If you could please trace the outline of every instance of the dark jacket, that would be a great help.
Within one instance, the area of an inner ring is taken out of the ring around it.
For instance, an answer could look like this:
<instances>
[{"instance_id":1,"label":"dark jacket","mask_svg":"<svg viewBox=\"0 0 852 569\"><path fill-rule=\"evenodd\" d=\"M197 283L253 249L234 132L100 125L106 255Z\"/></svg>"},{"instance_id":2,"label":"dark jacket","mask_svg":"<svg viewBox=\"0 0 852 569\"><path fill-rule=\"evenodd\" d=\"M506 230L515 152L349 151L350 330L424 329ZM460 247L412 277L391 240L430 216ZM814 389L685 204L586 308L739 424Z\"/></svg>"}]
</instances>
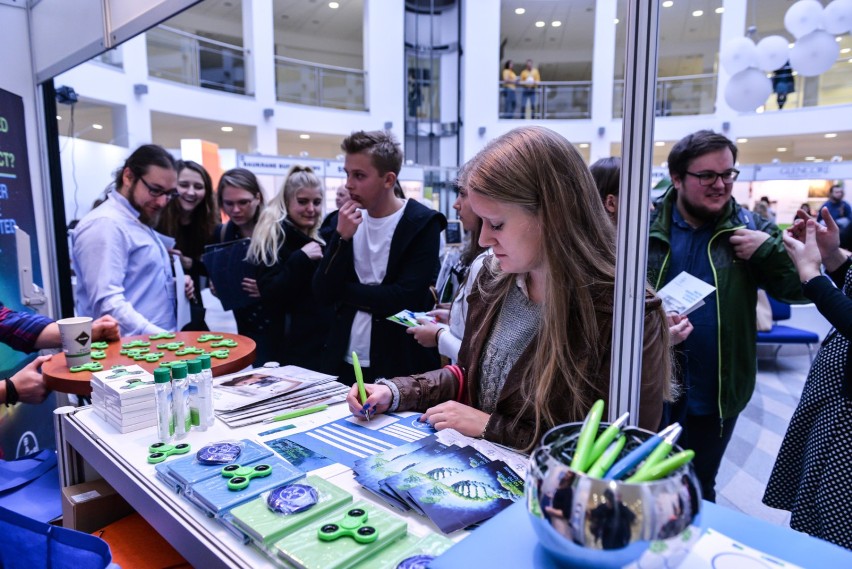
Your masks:
<instances>
[{"instance_id":1,"label":"dark jacket","mask_svg":"<svg viewBox=\"0 0 852 569\"><path fill-rule=\"evenodd\" d=\"M409 200L392 238L385 277L380 285L361 284L355 271L352 240L343 240L335 230L314 278L314 293L321 303L334 306L334 317L327 345L324 371L338 375L343 367L353 320L359 310L373 314L370 359L370 374L374 377L391 377L435 368L440 364L437 349L427 349L418 345L404 327L385 318L402 310L425 311L431 309L434 301L429 288L435 281L439 265L440 232L447 226L443 215L413 200Z\"/></svg>"},{"instance_id":2,"label":"dark jacket","mask_svg":"<svg viewBox=\"0 0 852 569\"><path fill-rule=\"evenodd\" d=\"M283 365L291 364L314 370L320 369L324 359L323 348L330 324L331 310L318 302L313 296L312 281L314 273L319 264L319 260L312 260L300 249L313 240L286 220L282 222L285 233L285 240L278 252L278 262L270 267L261 264L255 272L262 305L273 322L276 335L271 338L273 357Z\"/></svg>"},{"instance_id":3,"label":"dark jacket","mask_svg":"<svg viewBox=\"0 0 852 569\"><path fill-rule=\"evenodd\" d=\"M526 369L536 351L555 347L542 346L535 336L508 375L487 426L484 438L497 443L521 449L529 449L535 442L535 411L529 407L522 415L523 393L533 393L534 387L527 378ZM661 309L661 300L648 292L645 298L645 316L639 426L651 430L658 429L663 409L664 378L670 377L670 371L657 369L668 348L668 335L659 331L667 329L659 324L665 317ZM465 384L462 402L479 409L480 360L495 321L485 321L488 305L480 291L480 287L488 288L493 277L489 271L483 269L468 298L469 304L466 331L459 354L458 364L464 369ZM390 380L399 388L400 400L398 410L423 410L442 402L459 398L459 385L454 375L445 368L408 377L397 377ZM596 312L603 344L600 360L589 364L594 370L597 388L591 398L608 400L613 309L613 298L610 288L608 295L602 292L595 301ZM570 412L571 394L566 390L553 393L550 403L550 411L556 419L556 425L584 420L582 416L575 416ZM546 425L540 432L540 436L555 425Z\"/></svg>"},{"instance_id":4,"label":"dark jacket","mask_svg":"<svg viewBox=\"0 0 852 569\"><path fill-rule=\"evenodd\" d=\"M745 408L754 390L756 374L756 300L758 288L763 288L773 297L787 303L806 303L796 269L784 249L780 229L768 220L743 209L731 198L717 221L710 241L708 254L713 271L717 297L718 371L719 396L718 401L719 416L726 419L736 416ZM665 283L669 264L672 211L677 199L677 191L672 188L656 204L651 220L648 255L648 281L658 289ZM737 257L729 241L734 231L741 228L763 231L770 236L746 262Z\"/></svg>"}]
</instances>

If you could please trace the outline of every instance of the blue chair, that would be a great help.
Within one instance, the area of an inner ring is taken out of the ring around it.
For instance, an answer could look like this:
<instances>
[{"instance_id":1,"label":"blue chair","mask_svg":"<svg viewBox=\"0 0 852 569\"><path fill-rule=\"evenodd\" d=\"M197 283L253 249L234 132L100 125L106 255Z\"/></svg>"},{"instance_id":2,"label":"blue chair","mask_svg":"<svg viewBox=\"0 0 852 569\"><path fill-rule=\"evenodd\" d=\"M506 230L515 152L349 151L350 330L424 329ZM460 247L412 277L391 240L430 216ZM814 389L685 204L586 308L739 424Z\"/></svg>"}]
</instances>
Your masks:
<instances>
[{"instance_id":1,"label":"blue chair","mask_svg":"<svg viewBox=\"0 0 852 569\"><path fill-rule=\"evenodd\" d=\"M814 332L777 323L791 317L790 305L777 300L767 294L771 306L773 323L770 331L757 331L757 345L768 344L776 345L774 356L776 360L778 353L783 345L796 344L807 344L811 364L814 356L812 346L819 343L819 336Z\"/></svg>"}]
</instances>

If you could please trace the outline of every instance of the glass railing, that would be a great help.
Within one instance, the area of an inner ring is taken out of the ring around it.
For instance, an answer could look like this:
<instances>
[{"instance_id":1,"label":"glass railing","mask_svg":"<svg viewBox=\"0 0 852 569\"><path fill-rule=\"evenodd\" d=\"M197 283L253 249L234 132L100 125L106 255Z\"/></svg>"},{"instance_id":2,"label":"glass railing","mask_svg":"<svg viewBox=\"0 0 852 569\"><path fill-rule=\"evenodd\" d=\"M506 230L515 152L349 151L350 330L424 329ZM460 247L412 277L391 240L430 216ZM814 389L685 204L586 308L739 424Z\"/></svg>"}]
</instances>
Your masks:
<instances>
[{"instance_id":1,"label":"glass railing","mask_svg":"<svg viewBox=\"0 0 852 569\"><path fill-rule=\"evenodd\" d=\"M185 84L234 93L248 94L245 82L245 53L242 47L208 39L166 26L157 26L146 33L148 58L149 75Z\"/></svg>"},{"instance_id":2,"label":"glass railing","mask_svg":"<svg viewBox=\"0 0 852 569\"><path fill-rule=\"evenodd\" d=\"M826 72L820 75L810 77L794 76L794 91L788 94L783 109L779 109L776 94L771 95L764 106L764 111L786 110L796 108L802 108L848 104L852 103L852 63L848 63L848 58L838 59L834 66Z\"/></svg>"},{"instance_id":3,"label":"glass railing","mask_svg":"<svg viewBox=\"0 0 852 569\"><path fill-rule=\"evenodd\" d=\"M655 116L661 117L711 114L715 113L715 104L717 76L713 74L696 75L658 78L656 90ZM623 118L624 80L616 80L614 84L613 105L613 118Z\"/></svg>"},{"instance_id":4,"label":"glass railing","mask_svg":"<svg viewBox=\"0 0 852 569\"><path fill-rule=\"evenodd\" d=\"M591 119L591 93L592 89L590 81L549 81L541 82L533 88L517 85L514 90L514 107L511 103L512 99L512 90L501 86L500 118L513 119Z\"/></svg>"},{"instance_id":5,"label":"glass railing","mask_svg":"<svg viewBox=\"0 0 852 569\"><path fill-rule=\"evenodd\" d=\"M294 59L276 56L276 89L278 101L313 106L362 111L368 110L366 100L367 73L361 70L317 64Z\"/></svg>"}]
</instances>

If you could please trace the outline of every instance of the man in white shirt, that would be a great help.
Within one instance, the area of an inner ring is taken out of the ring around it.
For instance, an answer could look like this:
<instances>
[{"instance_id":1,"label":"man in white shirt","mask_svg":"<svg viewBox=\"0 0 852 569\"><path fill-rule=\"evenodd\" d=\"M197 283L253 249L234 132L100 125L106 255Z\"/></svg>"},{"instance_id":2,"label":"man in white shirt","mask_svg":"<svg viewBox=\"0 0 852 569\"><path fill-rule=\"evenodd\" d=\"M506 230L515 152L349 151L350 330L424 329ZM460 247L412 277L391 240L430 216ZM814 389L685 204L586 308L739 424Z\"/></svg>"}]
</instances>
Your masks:
<instances>
[{"instance_id":1,"label":"man in white shirt","mask_svg":"<svg viewBox=\"0 0 852 569\"><path fill-rule=\"evenodd\" d=\"M339 375L342 381L351 385L354 381L351 353L356 351L366 379L410 374L430 369L439 363L437 350L420 347L408 337L403 326L390 322L385 318L404 309L419 311L430 310L433 300L429 288L434 282L439 266L440 231L447 225L443 215L413 200L398 197L393 193L404 156L399 144L390 133L382 131L358 131L346 138L341 146L345 153L346 186L351 200L340 208L336 230L329 242L314 281L316 295L320 302L336 305L336 316L327 345L328 363L325 371Z\"/></svg>"},{"instance_id":2,"label":"man in white shirt","mask_svg":"<svg viewBox=\"0 0 852 569\"><path fill-rule=\"evenodd\" d=\"M77 278L76 301L77 313L95 316L111 315L120 323L122 335L153 334L177 329L176 293L193 294L191 280L177 288L172 260L163 242L154 230L163 209L176 194L177 177L174 158L158 145L143 145L133 152L116 175L115 189L108 194L107 200L84 216L72 233L72 263Z\"/></svg>"}]
</instances>

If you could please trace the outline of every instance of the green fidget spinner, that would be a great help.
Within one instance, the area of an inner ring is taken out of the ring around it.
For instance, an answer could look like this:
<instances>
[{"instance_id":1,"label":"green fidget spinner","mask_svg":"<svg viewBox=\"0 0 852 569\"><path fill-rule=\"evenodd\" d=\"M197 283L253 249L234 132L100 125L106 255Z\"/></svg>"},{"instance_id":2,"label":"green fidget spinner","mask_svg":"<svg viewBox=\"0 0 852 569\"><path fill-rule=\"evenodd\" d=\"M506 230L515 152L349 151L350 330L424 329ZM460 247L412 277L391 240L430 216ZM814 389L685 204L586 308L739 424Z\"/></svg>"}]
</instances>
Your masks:
<instances>
[{"instance_id":1,"label":"green fidget spinner","mask_svg":"<svg viewBox=\"0 0 852 569\"><path fill-rule=\"evenodd\" d=\"M94 372L103 370L103 365L98 362L90 362L77 366L73 366L69 368L70 372L75 373L79 372L88 371Z\"/></svg>"},{"instance_id":2,"label":"green fidget spinner","mask_svg":"<svg viewBox=\"0 0 852 569\"><path fill-rule=\"evenodd\" d=\"M122 344L122 348L127 349L140 347L146 347L150 346L150 342L142 340L135 340L128 343Z\"/></svg>"},{"instance_id":3,"label":"green fidget spinner","mask_svg":"<svg viewBox=\"0 0 852 569\"><path fill-rule=\"evenodd\" d=\"M223 339L223 335L211 334L202 334L197 338L197 342L205 342L213 340L219 340Z\"/></svg>"},{"instance_id":4,"label":"green fidget spinner","mask_svg":"<svg viewBox=\"0 0 852 569\"><path fill-rule=\"evenodd\" d=\"M174 352L176 356L193 355L201 355L205 353L204 349L192 346L188 346L178 350Z\"/></svg>"},{"instance_id":5,"label":"green fidget spinner","mask_svg":"<svg viewBox=\"0 0 852 569\"><path fill-rule=\"evenodd\" d=\"M219 341L213 342L209 345L213 348L232 348L237 346L237 342L231 339L224 339Z\"/></svg>"},{"instance_id":6,"label":"green fidget spinner","mask_svg":"<svg viewBox=\"0 0 852 569\"><path fill-rule=\"evenodd\" d=\"M244 467L236 464L232 464L224 467L221 472L223 477L230 479L227 484L229 490L236 491L242 490L248 487L252 478L269 476L272 472L272 466L265 464L261 464L251 467L248 466Z\"/></svg>"},{"instance_id":7,"label":"green fidget spinner","mask_svg":"<svg viewBox=\"0 0 852 569\"><path fill-rule=\"evenodd\" d=\"M133 356L150 352L150 348L146 347L139 347L135 348L131 348L123 349L119 351L120 355L125 355L130 357L134 357Z\"/></svg>"},{"instance_id":8,"label":"green fidget spinner","mask_svg":"<svg viewBox=\"0 0 852 569\"><path fill-rule=\"evenodd\" d=\"M130 356L135 361L143 361L151 363L157 362L160 358L164 357L165 353L163 352L153 352L149 353L145 353L137 354Z\"/></svg>"},{"instance_id":9,"label":"green fidget spinner","mask_svg":"<svg viewBox=\"0 0 852 569\"><path fill-rule=\"evenodd\" d=\"M368 517L366 510L358 508L353 508L347 512L343 519L337 523L331 523L325 524L318 529L318 538L322 541L332 541L345 536L351 537L358 543L364 544L374 542L379 536L378 532L375 527L366 525Z\"/></svg>"},{"instance_id":10,"label":"green fidget spinner","mask_svg":"<svg viewBox=\"0 0 852 569\"><path fill-rule=\"evenodd\" d=\"M221 359L225 359L229 357L229 353L230 353L228 349L219 349L209 353L210 356L214 358Z\"/></svg>"},{"instance_id":11,"label":"green fidget spinner","mask_svg":"<svg viewBox=\"0 0 852 569\"><path fill-rule=\"evenodd\" d=\"M183 360L171 360L173 361L169 361L161 362L159 364L160 366L165 367L171 368L178 365L186 365L186 362Z\"/></svg>"},{"instance_id":12,"label":"green fidget spinner","mask_svg":"<svg viewBox=\"0 0 852 569\"><path fill-rule=\"evenodd\" d=\"M91 352L91 357L94 359L105 359L107 356L106 352L102 350L94 349Z\"/></svg>"},{"instance_id":13,"label":"green fidget spinner","mask_svg":"<svg viewBox=\"0 0 852 569\"><path fill-rule=\"evenodd\" d=\"M187 443L181 443L174 445L163 443L154 443L148 447L148 452L150 453L147 458L147 462L153 464L159 463L165 461L169 456L187 454L191 449L191 445Z\"/></svg>"},{"instance_id":14,"label":"green fidget spinner","mask_svg":"<svg viewBox=\"0 0 852 569\"><path fill-rule=\"evenodd\" d=\"M159 349L164 349L168 350L173 351L179 350L183 345L184 347L184 342L180 341L176 342L172 342L159 344L158 343L156 347Z\"/></svg>"},{"instance_id":15,"label":"green fidget spinner","mask_svg":"<svg viewBox=\"0 0 852 569\"><path fill-rule=\"evenodd\" d=\"M157 340L166 339L174 339L176 334L169 332L163 332L153 335L149 335L149 340L153 341Z\"/></svg>"},{"instance_id":16,"label":"green fidget spinner","mask_svg":"<svg viewBox=\"0 0 852 569\"><path fill-rule=\"evenodd\" d=\"M92 349L102 350L106 350L109 346L107 342L103 341L98 341L100 342L94 342L90 345Z\"/></svg>"}]
</instances>

